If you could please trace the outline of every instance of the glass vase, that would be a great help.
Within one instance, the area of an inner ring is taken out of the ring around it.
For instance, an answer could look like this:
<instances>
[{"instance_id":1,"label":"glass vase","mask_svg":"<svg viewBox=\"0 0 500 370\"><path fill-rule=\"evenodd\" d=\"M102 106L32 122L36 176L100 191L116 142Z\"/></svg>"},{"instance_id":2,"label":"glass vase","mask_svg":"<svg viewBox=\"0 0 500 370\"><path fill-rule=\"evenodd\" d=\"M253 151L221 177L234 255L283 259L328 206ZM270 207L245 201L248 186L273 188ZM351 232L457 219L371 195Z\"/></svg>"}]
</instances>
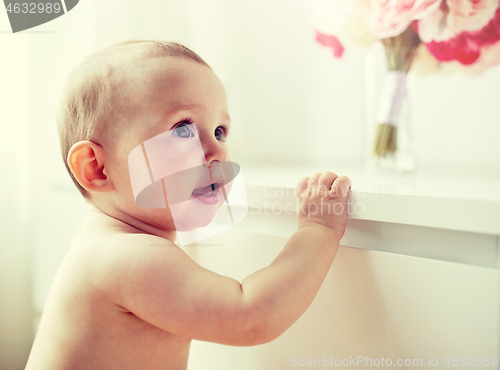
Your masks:
<instances>
[{"instance_id":1,"label":"glass vase","mask_svg":"<svg viewBox=\"0 0 500 370\"><path fill-rule=\"evenodd\" d=\"M416 168L416 162L411 118L411 88L413 84L413 73L400 70L389 70L383 49L379 47L370 49L365 57L365 119L366 123L365 150L365 161L369 169L380 172L413 173Z\"/></svg>"}]
</instances>

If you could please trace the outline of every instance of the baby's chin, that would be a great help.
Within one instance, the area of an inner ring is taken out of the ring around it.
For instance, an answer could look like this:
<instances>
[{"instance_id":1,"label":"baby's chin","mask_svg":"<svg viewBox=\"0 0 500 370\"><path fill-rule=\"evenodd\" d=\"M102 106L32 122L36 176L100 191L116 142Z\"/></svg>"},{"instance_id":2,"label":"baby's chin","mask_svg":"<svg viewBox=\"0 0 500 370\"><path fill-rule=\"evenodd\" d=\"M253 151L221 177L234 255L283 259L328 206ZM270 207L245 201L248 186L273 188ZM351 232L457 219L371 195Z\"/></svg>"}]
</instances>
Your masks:
<instances>
[{"instance_id":1,"label":"baby's chin","mask_svg":"<svg viewBox=\"0 0 500 370\"><path fill-rule=\"evenodd\" d=\"M175 231L186 232L209 226L214 220L216 213L224 203L220 201L215 204L207 204L195 198L183 202L172 205L166 208L149 208L141 207L136 204L133 207L132 215L135 219L166 232Z\"/></svg>"},{"instance_id":2,"label":"baby's chin","mask_svg":"<svg viewBox=\"0 0 500 370\"><path fill-rule=\"evenodd\" d=\"M214 220L216 213L221 207L223 203L220 201L217 203L206 203L198 198L194 198L184 202L170 206L170 210L176 231L190 231L209 226Z\"/></svg>"}]
</instances>

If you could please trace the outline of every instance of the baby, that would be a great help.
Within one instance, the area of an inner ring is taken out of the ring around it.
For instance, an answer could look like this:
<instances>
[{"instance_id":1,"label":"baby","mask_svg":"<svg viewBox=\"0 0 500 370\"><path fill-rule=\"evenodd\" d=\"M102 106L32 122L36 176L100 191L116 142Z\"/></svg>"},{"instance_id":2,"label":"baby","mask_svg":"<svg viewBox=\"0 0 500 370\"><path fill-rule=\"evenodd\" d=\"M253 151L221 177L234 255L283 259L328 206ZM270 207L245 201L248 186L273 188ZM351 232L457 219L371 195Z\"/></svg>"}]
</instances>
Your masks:
<instances>
[{"instance_id":1,"label":"baby","mask_svg":"<svg viewBox=\"0 0 500 370\"><path fill-rule=\"evenodd\" d=\"M128 159L130 152L147 140L167 131L173 132L182 141L195 134L185 128L194 122L203 155L193 156L191 166L229 161L227 140L230 123L226 94L223 85L213 71L196 53L177 43L161 41L143 40L117 44L89 56L70 77L58 122L62 151L66 166L77 187L90 204L90 211L79 225L73 242L57 274L48 297L26 369L32 370L85 369L186 369L190 344L193 339L237 346L250 346L269 342L280 336L305 312L317 293L334 259L347 222L347 195L350 188L350 179L330 172L316 173L299 181L297 194L300 204L297 217L298 229L272 263L239 282L201 267L174 243L177 231L170 208L146 208L138 205L132 190ZM325 205L343 212L323 212Z\"/></svg>"}]
</instances>

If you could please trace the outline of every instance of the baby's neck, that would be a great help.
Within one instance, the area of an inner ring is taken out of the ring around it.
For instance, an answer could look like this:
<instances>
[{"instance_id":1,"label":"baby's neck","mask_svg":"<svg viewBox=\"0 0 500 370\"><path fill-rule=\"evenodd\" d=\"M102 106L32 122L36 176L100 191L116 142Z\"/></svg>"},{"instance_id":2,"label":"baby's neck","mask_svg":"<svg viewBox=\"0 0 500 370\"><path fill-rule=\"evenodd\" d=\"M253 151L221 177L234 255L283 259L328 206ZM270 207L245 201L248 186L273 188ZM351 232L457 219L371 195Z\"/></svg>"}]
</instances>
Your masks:
<instances>
[{"instance_id":1,"label":"baby's neck","mask_svg":"<svg viewBox=\"0 0 500 370\"><path fill-rule=\"evenodd\" d=\"M110 223L119 224L125 224L135 230L135 232L149 234L158 236L171 241L175 243L176 235L176 231L166 231L146 223L142 221L116 209L109 210L107 209L102 209L98 206L90 202L90 212L98 214L107 218Z\"/></svg>"}]
</instances>

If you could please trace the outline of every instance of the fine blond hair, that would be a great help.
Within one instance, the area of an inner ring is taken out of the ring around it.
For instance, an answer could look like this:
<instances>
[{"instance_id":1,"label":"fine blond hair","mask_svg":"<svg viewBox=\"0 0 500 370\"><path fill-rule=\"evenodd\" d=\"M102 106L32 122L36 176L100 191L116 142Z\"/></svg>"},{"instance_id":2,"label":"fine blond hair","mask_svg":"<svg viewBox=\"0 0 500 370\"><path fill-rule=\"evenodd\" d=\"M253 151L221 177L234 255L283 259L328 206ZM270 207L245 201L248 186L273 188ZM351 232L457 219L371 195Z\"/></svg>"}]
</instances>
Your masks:
<instances>
[{"instance_id":1,"label":"fine blond hair","mask_svg":"<svg viewBox=\"0 0 500 370\"><path fill-rule=\"evenodd\" d=\"M67 159L70 148L79 141L87 141L100 142L104 139L107 118L111 115L116 102L123 94L117 71L133 69L133 64L149 58L162 57L175 57L195 61L210 68L208 64L197 54L185 46L178 43L160 40L131 40L109 46L88 56L69 76L63 96L57 118L62 157L67 170L76 186L86 200L90 200L90 193L78 183L68 164Z\"/></svg>"}]
</instances>

